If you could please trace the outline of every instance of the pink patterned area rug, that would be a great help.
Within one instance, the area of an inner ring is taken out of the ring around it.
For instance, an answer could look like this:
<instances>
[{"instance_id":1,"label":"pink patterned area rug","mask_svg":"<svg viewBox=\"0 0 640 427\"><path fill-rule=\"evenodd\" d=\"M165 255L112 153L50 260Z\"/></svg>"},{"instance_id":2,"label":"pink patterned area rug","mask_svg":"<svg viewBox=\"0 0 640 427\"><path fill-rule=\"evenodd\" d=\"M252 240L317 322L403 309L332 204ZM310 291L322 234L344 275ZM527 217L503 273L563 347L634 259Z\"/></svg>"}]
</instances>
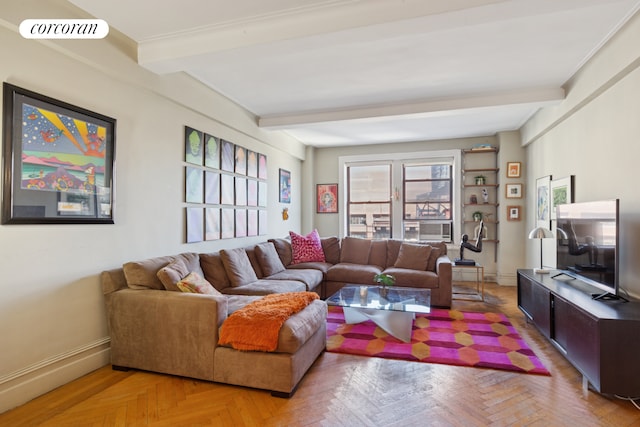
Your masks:
<instances>
[{"instance_id":1,"label":"pink patterned area rug","mask_svg":"<svg viewBox=\"0 0 640 427\"><path fill-rule=\"evenodd\" d=\"M411 343L405 343L388 334L371 321L354 324L345 324L343 311L341 307L330 306L327 321L327 351L340 353L432 363L505 370L532 374L551 375L534 353L527 345L505 315L500 313L481 313L439 309L432 309L430 314L417 314L414 322Z\"/></svg>"}]
</instances>

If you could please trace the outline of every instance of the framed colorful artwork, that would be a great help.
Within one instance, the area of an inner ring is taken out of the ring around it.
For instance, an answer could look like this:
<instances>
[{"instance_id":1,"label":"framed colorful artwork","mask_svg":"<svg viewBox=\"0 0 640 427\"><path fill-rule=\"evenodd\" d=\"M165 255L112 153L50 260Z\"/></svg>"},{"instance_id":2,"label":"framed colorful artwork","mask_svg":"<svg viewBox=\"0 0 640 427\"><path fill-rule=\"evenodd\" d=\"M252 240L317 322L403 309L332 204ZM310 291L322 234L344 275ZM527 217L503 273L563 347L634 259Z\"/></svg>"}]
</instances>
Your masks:
<instances>
[{"instance_id":1,"label":"framed colorful artwork","mask_svg":"<svg viewBox=\"0 0 640 427\"><path fill-rule=\"evenodd\" d=\"M523 184L519 183L514 183L516 184L506 184L505 187L505 193L506 191L505 197L508 198L512 199L517 198L522 198L523 196Z\"/></svg>"},{"instance_id":2,"label":"framed colorful artwork","mask_svg":"<svg viewBox=\"0 0 640 427\"><path fill-rule=\"evenodd\" d=\"M240 206L247 206L247 179L242 177L235 177L235 205Z\"/></svg>"},{"instance_id":3,"label":"framed colorful artwork","mask_svg":"<svg viewBox=\"0 0 640 427\"><path fill-rule=\"evenodd\" d=\"M519 178L521 175L521 162L507 162L507 178Z\"/></svg>"},{"instance_id":4,"label":"framed colorful artwork","mask_svg":"<svg viewBox=\"0 0 640 427\"><path fill-rule=\"evenodd\" d=\"M247 237L247 209L235 209L235 237Z\"/></svg>"},{"instance_id":5,"label":"framed colorful artwork","mask_svg":"<svg viewBox=\"0 0 640 427\"><path fill-rule=\"evenodd\" d=\"M264 235L268 234L268 219L267 210L262 209L258 211L258 234L260 235Z\"/></svg>"},{"instance_id":6,"label":"framed colorful artwork","mask_svg":"<svg viewBox=\"0 0 640 427\"><path fill-rule=\"evenodd\" d=\"M255 151L248 150L247 153L247 175L250 177L257 178L258 176L258 153L254 152Z\"/></svg>"},{"instance_id":7,"label":"framed colorful artwork","mask_svg":"<svg viewBox=\"0 0 640 427\"><path fill-rule=\"evenodd\" d=\"M258 157L258 178L264 180L268 179L267 178L267 156L263 154L259 154Z\"/></svg>"},{"instance_id":8,"label":"framed colorful artwork","mask_svg":"<svg viewBox=\"0 0 640 427\"><path fill-rule=\"evenodd\" d=\"M570 175L570 176L551 181L550 213L551 219L556 220L556 208L558 205L572 203L574 202L574 175Z\"/></svg>"},{"instance_id":9,"label":"framed colorful artwork","mask_svg":"<svg viewBox=\"0 0 640 427\"><path fill-rule=\"evenodd\" d=\"M520 221L521 219L521 206L507 206L507 220L510 221Z\"/></svg>"},{"instance_id":10,"label":"framed colorful artwork","mask_svg":"<svg viewBox=\"0 0 640 427\"><path fill-rule=\"evenodd\" d=\"M219 138L210 135L205 133L204 136L204 165L209 168L220 169L220 143Z\"/></svg>"},{"instance_id":11,"label":"framed colorful artwork","mask_svg":"<svg viewBox=\"0 0 640 427\"><path fill-rule=\"evenodd\" d=\"M247 150L243 147L236 145L235 148L235 173L242 175L246 175L247 171L247 163L246 152Z\"/></svg>"},{"instance_id":12,"label":"framed colorful artwork","mask_svg":"<svg viewBox=\"0 0 640 427\"><path fill-rule=\"evenodd\" d=\"M259 182L258 185L258 206L262 207L266 207L267 205L267 195L268 197L267 188L267 182Z\"/></svg>"},{"instance_id":13,"label":"framed colorful artwork","mask_svg":"<svg viewBox=\"0 0 640 427\"><path fill-rule=\"evenodd\" d=\"M2 224L104 223L113 225L114 163L116 119L3 82L3 185Z\"/></svg>"},{"instance_id":14,"label":"framed colorful artwork","mask_svg":"<svg viewBox=\"0 0 640 427\"><path fill-rule=\"evenodd\" d=\"M291 203L291 172L283 169L279 169L279 201L282 203Z\"/></svg>"},{"instance_id":15,"label":"framed colorful artwork","mask_svg":"<svg viewBox=\"0 0 640 427\"><path fill-rule=\"evenodd\" d=\"M235 238L235 210L232 208L222 208L221 211L220 230L221 228L221 238L224 239Z\"/></svg>"},{"instance_id":16,"label":"framed colorful artwork","mask_svg":"<svg viewBox=\"0 0 640 427\"><path fill-rule=\"evenodd\" d=\"M221 169L230 172L234 172L235 168L235 155L234 144L230 142L225 140L221 140L220 144L221 148Z\"/></svg>"},{"instance_id":17,"label":"framed colorful artwork","mask_svg":"<svg viewBox=\"0 0 640 427\"><path fill-rule=\"evenodd\" d=\"M338 213L338 184L316 184L316 197L317 213Z\"/></svg>"},{"instance_id":18,"label":"framed colorful artwork","mask_svg":"<svg viewBox=\"0 0 640 427\"><path fill-rule=\"evenodd\" d=\"M202 203L204 195L203 191L203 170L195 167L187 166L185 169L185 202L190 203Z\"/></svg>"},{"instance_id":19,"label":"framed colorful artwork","mask_svg":"<svg viewBox=\"0 0 640 427\"><path fill-rule=\"evenodd\" d=\"M537 226L542 226L550 229L550 192L551 176L549 175L536 179L536 222Z\"/></svg>"},{"instance_id":20,"label":"framed colorful artwork","mask_svg":"<svg viewBox=\"0 0 640 427\"><path fill-rule=\"evenodd\" d=\"M251 179L247 179L247 205L253 207L258 207L258 181Z\"/></svg>"},{"instance_id":21,"label":"framed colorful artwork","mask_svg":"<svg viewBox=\"0 0 640 427\"><path fill-rule=\"evenodd\" d=\"M222 173L220 177L221 187L221 199L220 203L224 205L234 205L235 201L235 185L234 176Z\"/></svg>"},{"instance_id":22,"label":"framed colorful artwork","mask_svg":"<svg viewBox=\"0 0 640 427\"><path fill-rule=\"evenodd\" d=\"M203 165L204 148L203 141L203 132L197 130L187 126L185 126L185 162L198 165Z\"/></svg>"},{"instance_id":23,"label":"framed colorful artwork","mask_svg":"<svg viewBox=\"0 0 640 427\"><path fill-rule=\"evenodd\" d=\"M249 209L247 212L247 237L253 237L258 235L258 210L253 209Z\"/></svg>"},{"instance_id":24,"label":"framed colorful artwork","mask_svg":"<svg viewBox=\"0 0 640 427\"><path fill-rule=\"evenodd\" d=\"M207 241L216 240L220 239L220 208L205 208L205 240Z\"/></svg>"},{"instance_id":25,"label":"framed colorful artwork","mask_svg":"<svg viewBox=\"0 0 640 427\"><path fill-rule=\"evenodd\" d=\"M220 173L207 170L205 172L205 198L204 202L207 204L220 204Z\"/></svg>"},{"instance_id":26,"label":"framed colorful artwork","mask_svg":"<svg viewBox=\"0 0 640 427\"><path fill-rule=\"evenodd\" d=\"M187 234L186 243L194 243L203 241L204 233L203 235L204 217L204 209L200 207L186 207L186 236Z\"/></svg>"}]
</instances>

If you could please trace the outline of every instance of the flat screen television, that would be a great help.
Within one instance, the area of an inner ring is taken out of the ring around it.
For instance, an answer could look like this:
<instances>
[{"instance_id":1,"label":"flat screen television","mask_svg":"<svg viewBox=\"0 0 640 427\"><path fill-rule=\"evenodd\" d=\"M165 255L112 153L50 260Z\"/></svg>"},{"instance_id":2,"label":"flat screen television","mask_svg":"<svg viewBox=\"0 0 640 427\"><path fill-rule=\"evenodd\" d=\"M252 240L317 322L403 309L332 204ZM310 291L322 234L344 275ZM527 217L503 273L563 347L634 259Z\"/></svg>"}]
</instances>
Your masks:
<instances>
[{"instance_id":1,"label":"flat screen television","mask_svg":"<svg viewBox=\"0 0 640 427\"><path fill-rule=\"evenodd\" d=\"M602 290L600 294L593 294L594 298L603 299L620 298L618 278L619 222L619 200L610 200L557 205L557 226L556 230L557 252L557 269L562 271L559 275L563 274L588 283Z\"/></svg>"}]
</instances>

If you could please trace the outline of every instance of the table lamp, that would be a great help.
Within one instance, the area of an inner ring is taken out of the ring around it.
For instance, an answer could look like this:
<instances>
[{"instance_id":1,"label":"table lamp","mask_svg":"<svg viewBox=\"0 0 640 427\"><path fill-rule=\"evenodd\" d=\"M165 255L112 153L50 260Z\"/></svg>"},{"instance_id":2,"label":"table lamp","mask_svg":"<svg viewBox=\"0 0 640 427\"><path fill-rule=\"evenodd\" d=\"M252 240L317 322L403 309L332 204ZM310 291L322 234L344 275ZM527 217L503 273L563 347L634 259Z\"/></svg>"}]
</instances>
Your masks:
<instances>
[{"instance_id":1,"label":"table lamp","mask_svg":"<svg viewBox=\"0 0 640 427\"><path fill-rule=\"evenodd\" d=\"M534 268L534 273L539 274L548 274L550 271L543 268L543 250L542 239L549 238L553 238L554 236L552 232L548 229L544 227L537 227L530 231L529 235L529 239L540 239L540 258L541 268Z\"/></svg>"}]
</instances>

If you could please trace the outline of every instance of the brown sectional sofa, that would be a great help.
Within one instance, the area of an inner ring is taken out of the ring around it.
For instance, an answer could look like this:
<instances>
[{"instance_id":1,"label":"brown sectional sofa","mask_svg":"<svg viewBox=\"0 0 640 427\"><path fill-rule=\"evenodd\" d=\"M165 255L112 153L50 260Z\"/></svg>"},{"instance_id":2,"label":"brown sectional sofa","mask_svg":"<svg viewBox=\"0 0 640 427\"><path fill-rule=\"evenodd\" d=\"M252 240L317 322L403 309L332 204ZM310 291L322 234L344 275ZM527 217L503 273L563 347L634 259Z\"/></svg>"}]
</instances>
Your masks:
<instances>
[{"instance_id":1,"label":"brown sectional sofa","mask_svg":"<svg viewBox=\"0 0 640 427\"><path fill-rule=\"evenodd\" d=\"M133 368L269 390L276 396L290 396L306 372L325 348L327 307L325 301L317 300L287 320L280 331L278 346L274 352L240 351L218 344L218 330L231 313L266 294L288 292L313 291L326 298L346 283L372 284L374 275L383 271L396 275L396 285L432 288L432 305L449 307L451 303L451 263L446 254L446 246L442 243L432 243L438 251L425 270L414 270L395 266L402 245L400 241L373 241L358 239L329 237L321 240L326 261L291 264L291 243L285 239L275 239L248 247L201 254L187 253L125 263L123 267L101 272L101 278L111 339L111 361L115 370ZM174 285L192 271L201 274L217 291L215 295L183 293Z\"/></svg>"},{"instance_id":2,"label":"brown sectional sofa","mask_svg":"<svg viewBox=\"0 0 640 427\"><path fill-rule=\"evenodd\" d=\"M373 279L376 274L384 272L395 276L397 286L429 288L431 292L431 306L450 308L452 298L452 263L447 254L447 245L443 242L428 242L420 244L408 244L412 246L432 246L424 269L405 268L396 266L403 242L398 240L374 240L346 237L341 240L335 237L321 239L326 261L296 264L292 264L292 248L289 239L270 239L274 244L282 262L287 269L317 269L323 272L325 276L323 295L324 299L333 294L346 284L373 284Z\"/></svg>"}]
</instances>

